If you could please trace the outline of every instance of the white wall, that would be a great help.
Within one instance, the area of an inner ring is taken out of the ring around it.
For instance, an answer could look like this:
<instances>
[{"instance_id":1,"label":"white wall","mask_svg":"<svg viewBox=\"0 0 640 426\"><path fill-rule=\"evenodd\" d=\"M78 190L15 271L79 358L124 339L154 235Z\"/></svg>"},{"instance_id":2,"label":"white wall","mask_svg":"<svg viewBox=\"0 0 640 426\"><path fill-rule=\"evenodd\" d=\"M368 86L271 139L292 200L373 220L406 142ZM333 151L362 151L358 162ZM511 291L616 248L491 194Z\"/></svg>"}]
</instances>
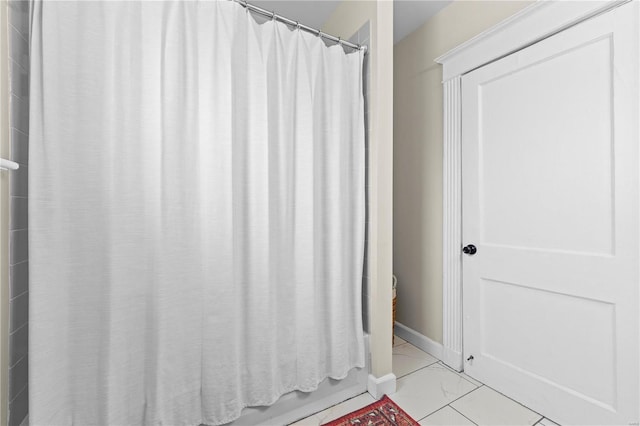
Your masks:
<instances>
[{"instance_id":1,"label":"white wall","mask_svg":"<svg viewBox=\"0 0 640 426\"><path fill-rule=\"evenodd\" d=\"M398 279L398 322L437 342L442 344L442 141L443 137L442 90L442 69L433 59L496 24L531 3L524 1L477 1L455 1L397 44L394 51L394 206L393 210L394 226L393 256L394 272Z\"/></svg>"},{"instance_id":2,"label":"white wall","mask_svg":"<svg viewBox=\"0 0 640 426\"><path fill-rule=\"evenodd\" d=\"M371 34L369 54L370 77L368 99L369 146L368 155L369 208L368 246L368 272L364 272L368 278L367 303L369 310L369 328L371 336L371 352L372 374L378 378L391 373L392 332L391 313L392 237L392 203L393 105L392 101L393 93L393 2L384 0L380 1L367 1L345 0L336 9L323 27L323 31L333 35L348 39L369 20Z\"/></svg>"}]
</instances>

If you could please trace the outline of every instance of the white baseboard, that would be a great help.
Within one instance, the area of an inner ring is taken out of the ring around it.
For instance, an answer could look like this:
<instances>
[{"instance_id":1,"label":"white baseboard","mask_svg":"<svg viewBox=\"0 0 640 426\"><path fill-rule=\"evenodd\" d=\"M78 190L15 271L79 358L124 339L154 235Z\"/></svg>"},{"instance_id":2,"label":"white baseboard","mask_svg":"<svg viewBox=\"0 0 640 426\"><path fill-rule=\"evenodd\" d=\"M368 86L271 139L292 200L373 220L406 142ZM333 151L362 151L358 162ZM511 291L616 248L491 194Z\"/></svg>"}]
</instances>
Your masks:
<instances>
[{"instance_id":1,"label":"white baseboard","mask_svg":"<svg viewBox=\"0 0 640 426\"><path fill-rule=\"evenodd\" d=\"M420 349L428 353L446 363L444 356L444 349L443 345L429 338L406 326L398 322L395 322L395 335L403 339Z\"/></svg>"},{"instance_id":2,"label":"white baseboard","mask_svg":"<svg viewBox=\"0 0 640 426\"><path fill-rule=\"evenodd\" d=\"M395 335L437 358L451 368L459 372L463 371L463 357L462 353L456 352L450 349L446 348L441 344L423 335L399 322L395 322Z\"/></svg>"},{"instance_id":3,"label":"white baseboard","mask_svg":"<svg viewBox=\"0 0 640 426\"><path fill-rule=\"evenodd\" d=\"M374 399L378 400L385 395L390 395L396 392L396 377L393 373L391 373L378 378L369 373L367 391Z\"/></svg>"}]
</instances>

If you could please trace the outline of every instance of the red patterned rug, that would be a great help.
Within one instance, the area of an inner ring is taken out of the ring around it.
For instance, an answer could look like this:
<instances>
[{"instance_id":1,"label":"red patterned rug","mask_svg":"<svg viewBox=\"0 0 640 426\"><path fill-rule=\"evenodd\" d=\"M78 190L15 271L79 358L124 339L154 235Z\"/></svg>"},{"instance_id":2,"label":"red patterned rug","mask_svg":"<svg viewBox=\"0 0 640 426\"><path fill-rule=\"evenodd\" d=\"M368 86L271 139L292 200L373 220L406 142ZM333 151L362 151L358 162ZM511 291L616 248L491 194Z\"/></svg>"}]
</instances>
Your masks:
<instances>
[{"instance_id":1,"label":"red patterned rug","mask_svg":"<svg viewBox=\"0 0 640 426\"><path fill-rule=\"evenodd\" d=\"M325 426L416 426L420 425L385 395L382 399L363 408L346 415L326 424Z\"/></svg>"}]
</instances>

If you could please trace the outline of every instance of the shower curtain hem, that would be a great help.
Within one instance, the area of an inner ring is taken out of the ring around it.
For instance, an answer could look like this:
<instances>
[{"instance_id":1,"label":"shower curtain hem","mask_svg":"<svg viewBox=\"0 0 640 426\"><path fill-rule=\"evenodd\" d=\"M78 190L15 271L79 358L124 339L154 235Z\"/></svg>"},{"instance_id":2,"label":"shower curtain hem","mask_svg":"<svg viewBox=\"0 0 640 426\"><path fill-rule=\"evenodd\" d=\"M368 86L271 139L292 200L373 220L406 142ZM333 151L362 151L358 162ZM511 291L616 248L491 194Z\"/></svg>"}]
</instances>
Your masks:
<instances>
[{"instance_id":1,"label":"shower curtain hem","mask_svg":"<svg viewBox=\"0 0 640 426\"><path fill-rule=\"evenodd\" d=\"M362 368L366 367L366 363L362 362L351 367L344 373L340 375L336 375L326 374L313 386L309 388L304 388L300 386L296 386L280 391L278 395L274 398L272 398L268 401L258 401L245 404L240 407L237 415L231 416L219 423L201 421L197 423L190 423L186 426L221 426L233 422L241 417L242 410L249 407L270 406L274 404L283 396L291 392L298 391L308 393L318 390L319 385L327 379L340 380L344 380L354 368Z\"/></svg>"}]
</instances>

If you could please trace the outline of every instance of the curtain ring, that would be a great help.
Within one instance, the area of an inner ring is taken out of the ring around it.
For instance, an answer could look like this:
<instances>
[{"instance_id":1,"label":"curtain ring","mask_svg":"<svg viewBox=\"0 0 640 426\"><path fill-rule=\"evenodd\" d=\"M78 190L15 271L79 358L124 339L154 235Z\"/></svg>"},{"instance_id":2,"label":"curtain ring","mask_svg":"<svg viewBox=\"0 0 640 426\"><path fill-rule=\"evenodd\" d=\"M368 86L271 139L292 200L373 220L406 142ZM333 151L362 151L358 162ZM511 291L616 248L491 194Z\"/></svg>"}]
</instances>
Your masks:
<instances>
[{"instance_id":1,"label":"curtain ring","mask_svg":"<svg viewBox=\"0 0 640 426\"><path fill-rule=\"evenodd\" d=\"M296 27L299 31L300 29L300 25L299 21L296 21Z\"/></svg>"},{"instance_id":2,"label":"curtain ring","mask_svg":"<svg viewBox=\"0 0 640 426\"><path fill-rule=\"evenodd\" d=\"M272 11L272 13L271 20L275 20L276 15L275 11Z\"/></svg>"}]
</instances>

